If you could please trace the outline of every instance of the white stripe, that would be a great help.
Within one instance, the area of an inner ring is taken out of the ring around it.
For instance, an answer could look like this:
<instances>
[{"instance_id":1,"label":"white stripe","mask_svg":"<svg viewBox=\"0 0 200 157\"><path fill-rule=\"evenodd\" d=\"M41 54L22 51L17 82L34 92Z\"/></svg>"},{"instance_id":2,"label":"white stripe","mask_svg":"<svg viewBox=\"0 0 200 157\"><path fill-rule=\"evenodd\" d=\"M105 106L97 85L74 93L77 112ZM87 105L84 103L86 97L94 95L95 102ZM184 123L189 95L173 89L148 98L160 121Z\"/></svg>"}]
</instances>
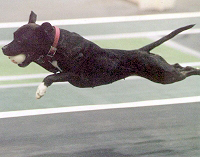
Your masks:
<instances>
[{"instance_id":1,"label":"white stripe","mask_svg":"<svg viewBox=\"0 0 200 157\"><path fill-rule=\"evenodd\" d=\"M114 34L98 35L84 36L86 39L95 41L96 40L104 40L117 39L134 38L150 37L157 36L163 36L168 34L172 31L170 30L166 30L164 31L160 31L144 32L127 33L118 34ZM182 34L198 34L200 33L200 29L191 29L193 30L189 30L185 32L180 33ZM7 44L11 42L11 40L1 40L0 42L0 46L6 45Z\"/></svg>"},{"instance_id":2,"label":"white stripe","mask_svg":"<svg viewBox=\"0 0 200 157\"><path fill-rule=\"evenodd\" d=\"M76 112L90 111L101 110L115 109L130 108L140 107L157 106L170 105L187 103L191 103L200 102L200 96L195 96L193 97L176 98L170 99L154 100L135 102L124 103L114 104L110 104L96 105L80 106L66 107L58 108L40 109L30 110L14 111L4 112L0 112L0 118L10 118L28 116L33 116L51 114L63 113Z\"/></svg>"},{"instance_id":3,"label":"white stripe","mask_svg":"<svg viewBox=\"0 0 200 157\"><path fill-rule=\"evenodd\" d=\"M10 89L15 88L22 88L29 87L33 87L40 86L38 85L42 82L35 82L37 83L33 83L21 84L12 84L4 85L0 85L0 89L7 89L12 88ZM70 83L68 82L57 82L52 85L68 84Z\"/></svg>"},{"instance_id":4,"label":"white stripe","mask_svg":"<svg viewBox=\"0 0 200 157\"><path fill-rule=\"evenodd\" d=\"M47 21L49 22L53 25L61 26L62 25L76 25L89 24L108 23L120 22L139 21L158 20L176 19L191 18L200 17L200 12L191 12L189 13L180 13L162 14L145 15L131 16L126 16L112 17L108 17L90 18L75 19L59 20L51 20ZM14 22L4 23L0 23L0 28L14 28L19 27L25 24L27 24L27 20L26 22ZM36 23L41 24L46 21L39 21Z\"/></svg>"},{"instance_id":5,"label":"white stripe","mask_svg":"<svg viewBox=\"0 0 200 157\"><path fill-rule=\"evenodd\" d=\"M44 78L50 74L52 73L46 73L44 74L34 74L24 75L8 76L2 76L0 77L0 81L11 81L22 80L35 79L39 79ZM24 87L23 85L25 85L25 88L26 87L30 85L30 86L34 86L30 84L26 84L28 85L23 84L20 84L16 85L12 85L8 86L8 85L3 86L5 85L0 86L0 88L5 88L16 87L14 88L19 87ZM180 65L184 67L187 66L200 66L200 62L190 62L188 63L180 63ZM130 79L128 80L133 79L137 76L133 76L128 78Z\"/></svg>"},{"instance_id":6,"label":"white stripe","mask_svg":"<svg viewBox=\"0 0 200 157\"><path fill-rule=\"evenodd\" d=\"M163 43L167 46L168 46L177 50L179 50L184 53L187 54L193 55L194 56L200 58L200 54L199 51L194 50L178 43L171 40L169 41L168 41L165 43ZM161 37L157 37L153 36L155 37L149 37L150 39L155 40L155 41L159 39Z\"/></svg>"},{"instance_id":7,"label":"white stripe","mask_svg":"<svg viewBox=\"0 0 200 157\"><path fill-rule=\"evenodd\" d=\"M200 66L200 62L191 62L189 63L180 63L180 65L184 67L189 66L195 67L196 65L196 67L199 66Z\"/></svg>"},{"instance_id":8,"label":"white stripe","mask_svg":"<svg viewBox=\"0 0 200 157\"><path fill-rule=\"evenodd\" d=\"M40 83L36 83L24 84L16 84L2 85L1 84L0 89L7 89L11 88L11 89L15 88L19 88L32 87L38 86L41 82Z\"/></svg>"},{"instance_id":9,"label":"white stripe","mask_svg":"<svg viewBox=\"0 0 200 157\"><path fill-rule=\"evenodd\" d=\"M177 50L179 50L184 53L192 55L196 57L200 58L200 52L193 49L187 47L183 45L179 44L176 42L172 41L168 41L167 43L166 41L166 46L169 46L176 49Z\"/></svg>"},{"instance_id":10,"label":"white stripe","mask_svg":"<svg viewBox=\"0 0 200 157\"><path fill-rule=\"evenodd\" d=\"M103 40L118 39L133 38L150 37L159 36L163 36L168 34L172 32L172 30L165 30L163 31L157 31L141 32L128 33L116 34L112 34L100 35L96 35L86 36L84 37L88 39L89 40ZM200 33L200 29L191 29L193 30L189 30L181 33L182 34L198 34Z\"/></svg>"},{"instance_id":11,"label":"white stripe","mask_svg":"<svg viewBox=\"0 0 200 157\"><path fill-rule=\"evenodd\" d=\"M0 46L3 46L11 42L11 40L1 40L0 42Z\"/></svg>"},{"instance_id":12,"label":"white stripe","mask_svg":"<svg viewBox=\"0 0 200 157\"><path fill-rule=\"evenodd\" d=\"M23 75L9 76L2 76L0 77L0 81L6 81L21 80L34 79L43 78L50 74L51 73L46 73L48 74L35 74Z\"/></svg>"}]
</instances>

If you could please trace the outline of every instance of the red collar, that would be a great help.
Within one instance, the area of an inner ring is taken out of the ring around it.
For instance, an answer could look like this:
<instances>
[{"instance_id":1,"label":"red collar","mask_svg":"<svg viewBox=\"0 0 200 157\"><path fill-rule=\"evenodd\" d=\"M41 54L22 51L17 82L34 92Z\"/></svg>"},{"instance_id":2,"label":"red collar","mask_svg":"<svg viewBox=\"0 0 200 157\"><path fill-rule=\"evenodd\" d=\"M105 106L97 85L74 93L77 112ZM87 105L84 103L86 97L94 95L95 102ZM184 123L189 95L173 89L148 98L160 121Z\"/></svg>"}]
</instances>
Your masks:
<instances>
[{"instance_id":1,"label":"red collar","mask_svg":"<svg viewBox=\"0 0 200 157\"><path fill-rule=\"evenodd\" d=\"M35 62L42 66L46 69L49 70L49 65L50 63L52 67L52 63L53 59L56 59L54 58L53 58L56 53L57 49L58 42L60 37L60 29L58 27L54 26L55 30L55 34L54 41L47 55L45 56L43 55L39 56L38 60L37 58ZM61 72L62 70L58 67L56 67L53 65L54 67L54 69L53 68L50 68L50 71L55 73L58 72L58 70L60 71ZM59 69L55 71L55 68Z\"/></svg>"},{"instance_id":2,"label":"red collar","mask_svg":"<svg viewBox=\"0 0 200 157\"><path fill-rule=\"evenodd\" d=\"M50 49L47 55L49 57L53 57L55 54L57 50L57 47L60 36L60 29L56 26L54 26L55 30L55 35L53 44Z\"/></svg>"}]
</instances>

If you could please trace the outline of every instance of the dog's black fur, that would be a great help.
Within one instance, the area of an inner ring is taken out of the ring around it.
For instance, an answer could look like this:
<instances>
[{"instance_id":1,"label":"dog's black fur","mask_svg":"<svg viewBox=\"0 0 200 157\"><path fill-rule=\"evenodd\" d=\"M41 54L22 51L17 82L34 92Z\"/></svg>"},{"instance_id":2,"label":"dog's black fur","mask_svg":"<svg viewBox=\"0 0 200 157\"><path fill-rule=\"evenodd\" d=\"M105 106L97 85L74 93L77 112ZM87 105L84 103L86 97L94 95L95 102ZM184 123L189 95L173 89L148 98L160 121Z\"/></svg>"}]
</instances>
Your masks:
<instances>
[{"instance_id":1,"label":"dog's black fur","mask_svg":"<svg viewBox=\"0 0 200 157\"><path fill-rule=\"evenodd\" d=\"M14 33L14 40L10 43L2 48L4 54L8 56L14 56L22 53L26 55L26 60L21 64L19 64L20 67L24 67L28 65L32 62L35 62L47 70L54 73L44 78L44 85L48 87L54 82L62 82L67 81L78 87L93 87L111 83L118 80L123 79L129 76L135 75L143 77L155 82L163 84L168 84L180 81L191 75L200 75L200 70L190 67L182 67L178 64L171 65L166 62L161 56L150 53L152 49L160 45L166 41L172 38L179 33L185 30L192 28L195 25L191 25L177 29L168 35L155 42L152 43L139 49L126 51L127 50L107 49L103 49L92 42L85 39L81 36L63 29L60 29L60 37L57 48L57 52L52 59L57 61L60 69L54 67L49 61L45 59L48 52L53 42L55 33L54 28L50 23L43 23L41 26L36 24L36 14L32 12L31 13L28 24L21 27Z\"/></svg>"}]
</instances>

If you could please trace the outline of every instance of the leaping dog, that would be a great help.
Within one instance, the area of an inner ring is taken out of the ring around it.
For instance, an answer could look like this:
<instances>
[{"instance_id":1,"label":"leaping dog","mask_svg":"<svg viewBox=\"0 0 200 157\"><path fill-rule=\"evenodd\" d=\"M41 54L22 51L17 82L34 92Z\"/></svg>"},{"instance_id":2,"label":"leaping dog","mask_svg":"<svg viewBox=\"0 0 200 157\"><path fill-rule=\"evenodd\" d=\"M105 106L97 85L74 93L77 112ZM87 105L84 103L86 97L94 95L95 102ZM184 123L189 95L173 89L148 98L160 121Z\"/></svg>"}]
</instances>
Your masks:
<instances>
[{"instance_id":1,"label":"leaping dog","mask_svg":"<svg viewBox=\"0 0 200 157\"><path fill-rule=\"evenodd\" d=\"M37 15L33 12L31 12L28 24L24 25L14 32L14 40L10 43L2 48L4 55L9 56L12 60L15 63L22 67L28 66L31 62L35 62L47 70L54 73L54 74L47 76L39 86L36 92L36 98L39 99L44 95L48 87L54 82L63 82L67 81L73 85L80 88L100 86L101 85L109 84L124 78L135 75L143 77L157 83L166 84L170 84L184 79L192 75L200 75L200 70L190 67L183 67L178 64L170 65L160 56L150 52L151 50L180 33L193 27L195 25L189 25L178 29L158 40L141 48L134 50L129 50L105 49L86 39L76 33L61 29L46 22L41 25L36 24Z\"/></svg>"}]
</instances>

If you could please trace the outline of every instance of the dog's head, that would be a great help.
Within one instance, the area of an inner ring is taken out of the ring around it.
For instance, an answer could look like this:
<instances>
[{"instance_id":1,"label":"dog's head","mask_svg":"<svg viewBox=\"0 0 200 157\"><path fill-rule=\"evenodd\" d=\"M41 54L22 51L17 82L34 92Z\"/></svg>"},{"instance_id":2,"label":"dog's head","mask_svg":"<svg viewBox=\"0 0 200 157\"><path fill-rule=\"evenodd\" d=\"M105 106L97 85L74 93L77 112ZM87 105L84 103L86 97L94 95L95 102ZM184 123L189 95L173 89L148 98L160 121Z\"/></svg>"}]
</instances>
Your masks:
<instances>
[{"instance_id":1,"label":"dog's head","mask_svg":"<svg viewBox=\"0 0 200 157\"><path fill-rule=\"evenodd\" d=\"M2 48L3 54L10 57L8 58L12 58L12 61L17 64L21 67L24 67L28 65L33 61L43 54L47 53L51 46L53 42L54 35L53 34L54 29L52 25L51 24L46 22L41 25L36 24L36 21L37 15L32 11L30 15L28 24L25 25L21 27L14 32L14 40L7 45L6 45ZM24 59L22 59L19 63L16 58L16 57L20 55L21 54L25 55Z\"/></svg>"}]
</instances>

